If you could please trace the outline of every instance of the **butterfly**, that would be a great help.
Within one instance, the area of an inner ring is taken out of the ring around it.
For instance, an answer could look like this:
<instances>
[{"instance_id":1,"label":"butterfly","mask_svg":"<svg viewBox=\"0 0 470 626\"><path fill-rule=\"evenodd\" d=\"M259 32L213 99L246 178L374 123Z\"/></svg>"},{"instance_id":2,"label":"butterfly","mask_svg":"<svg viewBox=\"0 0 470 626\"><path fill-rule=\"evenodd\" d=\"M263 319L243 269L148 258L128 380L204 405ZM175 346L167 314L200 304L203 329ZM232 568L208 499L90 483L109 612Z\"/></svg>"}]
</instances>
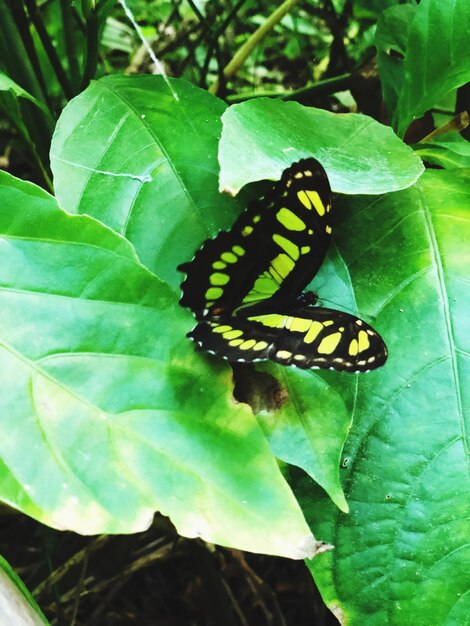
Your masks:
<instances>
[{"instance_id":1,"label":"butterfly","mask_svg":"<svg viewBox=\"0 0 470 626\"><path fill-rule=\"evenodd\" d=\"M331 236L332 193L325 170L315 158L307 158L294 163L283 172L281 177L264 196L252 202L228 231L222 231L212 239L206 240L191 261L177 267L187 275L181 285L181 306L190 308L198 323L187 336L196 342L197 348L231 361L251 362L268 360L305 369L327 368L351 372L365 372L383 365L387 358L387 349L380 335L363 320L342 311L316 306L318 299L315 293L303 291L317 272L326 254Z\"/></svg>"}]
</instances>

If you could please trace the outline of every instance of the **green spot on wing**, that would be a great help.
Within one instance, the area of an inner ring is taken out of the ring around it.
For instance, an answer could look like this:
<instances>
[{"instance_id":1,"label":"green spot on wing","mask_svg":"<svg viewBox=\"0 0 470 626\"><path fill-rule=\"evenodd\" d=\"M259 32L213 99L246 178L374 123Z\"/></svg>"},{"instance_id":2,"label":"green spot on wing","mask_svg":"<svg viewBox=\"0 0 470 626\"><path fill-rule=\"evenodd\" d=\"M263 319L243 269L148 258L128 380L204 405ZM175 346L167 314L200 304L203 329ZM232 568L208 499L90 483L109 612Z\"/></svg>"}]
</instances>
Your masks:
<instances>
[{"instance_id":1,"label":"green spot on wing","mask_svg":"<svg viewBox=\"0 0 470 626\"><path fill-rule=\"evenodd\" d=\"M285 207L278 210L276 217L278 221L288 230L302 232L306 227L305 223L289 209Z\"/></svg>"},{"instance_id":2,"label":"green spot on wing","mask_svg":"<svg viewBox=\"0 0 470 626\"><path fill-rule=\"evenodd\" d=\"M299 250L298 246L288 239L276 233L273 235L273 239L292 259L297 260L299 257Z\"/></svg>"},{"instance_id":3,"label":"green spot on wing","mask_svg":"<svg viewBox=\"0 0 470 626\"><path fill-rule=\"evenodd\" d=\"M211 287L206 291L205 296L208 301L212 301L217 299L221 297L223 293L223 290L219 287Z\"/></svg>"},{"instance_id":4,"label":"green spot on wing","mask_svg":"<svg viewBox=\"0 0 470 626\"><path fill-rule=\"evenodd\" d=\"M232 264L237 262L237 257L234 253L230 252L223 252L221 255L221 259L227 263L228 263Z\"/></svg>"},{"instance_id":5,"label":"green spot on wing","mask_svg":"<svg viewBox=\"0 0 470 626\"><path fill-rule=\"evenodd\" d=\"M212 274L211 273L210 280L211 285L217 286L221 286L226 284L229 282L230 278L227 274L217 272Z\"/></svg>"}]
</instances>

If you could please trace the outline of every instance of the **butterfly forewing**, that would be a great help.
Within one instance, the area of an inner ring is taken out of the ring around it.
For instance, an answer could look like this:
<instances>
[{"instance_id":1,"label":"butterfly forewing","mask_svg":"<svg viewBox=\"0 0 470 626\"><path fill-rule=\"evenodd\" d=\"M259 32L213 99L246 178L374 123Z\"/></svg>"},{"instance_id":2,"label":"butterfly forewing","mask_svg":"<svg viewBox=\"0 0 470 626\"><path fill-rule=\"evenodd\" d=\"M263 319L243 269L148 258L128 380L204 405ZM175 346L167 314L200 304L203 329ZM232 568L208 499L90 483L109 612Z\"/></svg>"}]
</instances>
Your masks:
<instances>
[{"instance_id":1,"label":"butterfly forewing","mask_svg":"<svg viewBox=\"0 0 470 626\"><path fill-rule=\"evenodd\" d=\"M198 319L217 315L274 296L282 299L287 295L295 298L311 280L319 268L327 250L331 232L330 216L331 202L331 192L325 171L317 160L310 158L299 161L284 171L282 177L264 197L253 202L238 218L230 231L223 231L213 239L207 240L196 253L193 260L178 267L188 275L182 285L181 304L191 309Z\"/></svg>"},{"instance_id":2,"label":"butterfly forewing","mask_svg":"<svg viewBox=\"0 0 470 626\"><path fill-rule=\"evenodd\" d=\"M241 318L234 316L215 321L202 322L189 334L200 348L232 361L243 361L250 362L267 359L286 365L294 365L303 369L329 368L343 371L367 371L383 365L387 357L387 350L381 337L368 324L354 316L343 312L327 308L306 306L287 312L273 312Z\"/></svg>"}]
</instances>

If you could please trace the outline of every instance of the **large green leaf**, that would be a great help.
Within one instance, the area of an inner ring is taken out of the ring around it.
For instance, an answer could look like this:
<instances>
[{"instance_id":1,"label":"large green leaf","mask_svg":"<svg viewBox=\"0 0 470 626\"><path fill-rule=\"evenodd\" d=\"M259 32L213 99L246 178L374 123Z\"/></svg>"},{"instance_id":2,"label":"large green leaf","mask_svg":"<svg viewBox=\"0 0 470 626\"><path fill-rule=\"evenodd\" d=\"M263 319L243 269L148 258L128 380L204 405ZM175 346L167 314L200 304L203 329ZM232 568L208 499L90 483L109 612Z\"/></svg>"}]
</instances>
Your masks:
<instances>
[{"instance_id":1,"label":"large green leaf","mask_svg":"<svg viewBox=\"0 0 470 626\"><path fill-rule=\"evenodd\" d=\"M465 626L470 614L469 584L470 532L468 521L470 484L469 475L469 336L468 241L470 198L470 171L427 171L414 188L377 198L345 199L343 229L339 230L338 244L359 294L373 286L376 311L390 350L389 361L379 374L381 383L370 387L371 378L362 378L355 406L355 419L342 461L343 484L350 507L350 515L340 513L309 480L298 479L298 494L314 530L336 547L310 564L323 595L343 623L353 626L430 626ZM355 272L363 256L372 252L374 260L367 275ZM380 235L372 226L381 222ZM354 233L347 240L343 233Z\"/></svg>"},{"instance_id":2,"label":"large green leaf","mask_svg":"<svg viewBox=\"0 0 470 626\"><path fill-rule=\"evenodd\" d=\"M218 191L217 143L221 130L220 118L226 106L222 101L182 80L170 80L176 99L162 76L108 76L96 82L66 106L58 122L51 146L51 161L56 194L62 207L69 212L92 215L129 239L134 245L142 261L162 279L177 287L181 278L176 271L177 264L193 255L195 243L215 234L217 227L228 227L233 221L240 201L222 196ZM210 220L215 214L216 222Z\"/></svg>"},{"instance_id":3,"label":"large green leaf","mask_svg":"<svg viewBox=\"0 0 470 626\"><path fill-rule=\"evenodd\" d=\"M0 272L0 372L3 390L0 399L0 491L2 500L49 525L83 533L130 532L147 528L156 509L169 517L181 534L250 550L301 558L315 552L315 544L298 506L275 461L255 418L244 404L235 405L226 390L230 385L230 372L196 356L185 336L191 317L178 306L174 292L139 263L133 249L126 240L89 216L71 216L62 211L53 197L34 186L0 172L0 230L2 237Z\"/></svg>"},{"instance_id":4,"label":"large green leaf","mask_svg":"<svg viewBox=\"0 0 470 626\"><path fill-rule=\"evenodd\" d=\"M160 76L143 79L106 79L94 84L67 107L58 125L52 148L56 191L69 210L93 214L129 237L136 246L141 259L173 288L182 280L175 267L181 262L189 259L210 233L230 225L239 207L233 198L224 197L217 190L217 138L220 133L220 116L224 106L216 99L182 81L171 81L180 99L175 102ZM339 479L338 462L351 419L355 377L330 373L317 374L291 371L278 367L269 370L278 381L284 401L282 408L260 416L263 427L277 456L303 468L321 484L340 508L347 510ZM321 290L323 275L328 277L328 296L351 308L356 308L344 262L333 254L313 287ZM225 395L228 406L232 406L232 386L227 363L208 358L223 375L224 385L219 391ZM180 320L183 335L191 326L186 313L179 309L173 312ZM195 369L204 357L191 352ZM152 180L146 184L143 180L150 172ZM109 105L104 115L103 102ZM124 223L132 224L132 228L123 227ZM103 174L103 161L108 169ZM173 115L171 126L166 122Z\"/></svg>"},{"instance_id":5,"label":"large green leaf","mask_svg":"<svg viewBox=\"0 0 470 626\"><path fill-rule=\"evenodd\" d=\"M245 183L262 178L277 179L285 167L302 157L315 156L326 168L333 191L351 194L367 193L378 194L411 186L423 172L422 161L395 136L391 128L382 125L369 117L357 114L335 114L324 110L304 107L297 103L264 98L232 106L223 114L223 129L219 150L221 169L220 188L235 194Z\"/></svg>"},{"instance_id":6,"label":"large green leaf","mask_svg":"<svg viewBox=\"0 0 470 626\"><path fill-rule=\"evenodd\" d=\"M420 117L448 92L470 81L470 47L468 43L468 35L470 31L470 5L468 0L422 0L417 7L414 18L409 29L404 67L404 77L397 108L392 120L402 136L413 119Z\"/></svg>"}]
</instances>

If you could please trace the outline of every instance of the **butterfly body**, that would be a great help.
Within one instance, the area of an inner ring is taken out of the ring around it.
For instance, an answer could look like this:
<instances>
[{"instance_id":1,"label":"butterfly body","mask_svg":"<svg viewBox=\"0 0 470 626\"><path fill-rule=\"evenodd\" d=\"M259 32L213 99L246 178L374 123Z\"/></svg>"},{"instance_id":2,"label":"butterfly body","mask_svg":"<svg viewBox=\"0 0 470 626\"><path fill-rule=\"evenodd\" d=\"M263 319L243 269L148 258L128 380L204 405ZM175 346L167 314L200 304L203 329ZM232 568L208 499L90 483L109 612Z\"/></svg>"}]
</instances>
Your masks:
<instances>
[{"instance_id":1,"label":"butterfly body","mask_svg":"<svg viewBox=\"0 0 470 626\"><path fill-rule=\"evenodd\" d=\"M318 161L310 157L295 163L284 171L281 178L264 197L252 203L239 217L229 231L222 231L213 239L208 239L189 262L177 268L186 273L180 303L193 311L198 323L188 336L194 340L199 348L229 360L251 362L268 359L283 364L308 369L321 367L349 371L366 371L384 364L387 355L385 346L379 335L362 320L343 312L316 306L317 296L311 292L303 292L320 267L327 250L331 234L331 191L325 171Z\"/></svg>"}]
</instances>

